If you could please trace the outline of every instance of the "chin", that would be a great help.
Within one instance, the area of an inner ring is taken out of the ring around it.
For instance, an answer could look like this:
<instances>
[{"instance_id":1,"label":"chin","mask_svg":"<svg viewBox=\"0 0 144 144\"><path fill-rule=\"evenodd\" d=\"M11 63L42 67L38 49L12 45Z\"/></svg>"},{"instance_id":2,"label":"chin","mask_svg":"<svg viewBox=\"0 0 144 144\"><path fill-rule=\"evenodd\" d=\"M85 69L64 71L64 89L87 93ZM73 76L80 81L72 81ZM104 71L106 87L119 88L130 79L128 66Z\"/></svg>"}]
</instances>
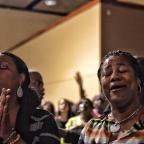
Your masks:
<instances>
[{"instance_id":1,"label":"chin","mask_svg":"<svg viewBox=\"0 0 144 144\"><path fill-rule=\"evenodd\" d=\"M127 104L123 102L126 100L112 100L111 102L112 106L116 108L120 108L123 109Z\"/></svg>"}]
</instances>

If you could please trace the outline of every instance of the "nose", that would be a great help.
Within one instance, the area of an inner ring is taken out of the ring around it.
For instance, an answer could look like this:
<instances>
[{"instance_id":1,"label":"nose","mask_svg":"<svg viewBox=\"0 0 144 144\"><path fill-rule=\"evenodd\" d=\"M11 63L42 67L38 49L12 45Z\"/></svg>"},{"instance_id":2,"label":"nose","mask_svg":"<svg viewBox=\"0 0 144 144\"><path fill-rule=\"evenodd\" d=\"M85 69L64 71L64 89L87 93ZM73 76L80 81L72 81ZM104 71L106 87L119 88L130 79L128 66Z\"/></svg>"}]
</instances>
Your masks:
<instances>
[{"instance_id":1,"label":"nose","mask_svg":"<svg viewBox=\"0 0 144 144\"><path fill-rule=\"evenodd\" d=\"M111 76L111 81L116 81L121 79L121 77L120 73L116 70L114 70Z\"/></svg>"}]
</instances>

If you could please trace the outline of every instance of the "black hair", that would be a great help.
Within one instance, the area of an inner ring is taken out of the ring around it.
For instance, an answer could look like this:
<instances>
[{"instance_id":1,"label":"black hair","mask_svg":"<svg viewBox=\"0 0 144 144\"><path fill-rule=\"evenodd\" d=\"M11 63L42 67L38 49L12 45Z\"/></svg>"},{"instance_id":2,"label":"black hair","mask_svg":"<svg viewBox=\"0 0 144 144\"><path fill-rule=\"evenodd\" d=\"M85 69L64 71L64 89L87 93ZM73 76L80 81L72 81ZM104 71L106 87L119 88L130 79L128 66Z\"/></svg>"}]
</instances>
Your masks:
<instances>
[{"instance_id":1,"label":"black hair","mask_svg":"<svg viewBox=\"0 0 144 144\"><path fill-rule=\"evenodd\" d=\"M124 57L129 63L134 70L134 71L136 75L139 79L140 80L140 84L142 87L144 82L143 81L141 69L138 61L133 55L128 52L126 52L118 50L119 51L114 51L110 52L106 55L104 57L102 61L98 70L98 74L97 72L98 76L100 82L101 76L101 72L103 64L105 61L107 59L111 56L115 56Z\"/></svg>"},{"instance_id":2,"label":"black hair","mask_svg":"<svg viewBox=\"0 0 144 144\"><path fill-rule=\"evenodd\" d=\"M136 57L136 59L137 59L141 69L142 76L143 82L144 80L144 57Z\"/></svg>"},{"instance_id":3,"label":"black hair","mask_svg":"<svg viewBox=\"0 0 144 144\"><path fill-rule=\"evenodd\" d=\"M42 106L43 108L46 104L46 107L48 104L50 109L48 111L54 115L55 115L55 108L53 103L49 101L46 101Z\"/></svg>"},{"instance_id":4,"label":"black hair","mask_svg":"<svg viewBox=\"0 0 144 144\"><path fill-rule=\"evenodd\" d=\"M91 100L87 98L83 99L81 99L79 105L81 104L85 105L85 108L93 108L93 104Z\"/></svg>"},{"instance_id":5,"label":"black hair","mask_svg":"<svg viewBox=\"0 0 144 144\"><path fill-rule=\"evenodd\" d=\"M95 95L92 99L93 103L95 100L100 100L103 104L105 102L105 98L103 94L98 94L100 95Z\"/></svg>"}]
</instances>

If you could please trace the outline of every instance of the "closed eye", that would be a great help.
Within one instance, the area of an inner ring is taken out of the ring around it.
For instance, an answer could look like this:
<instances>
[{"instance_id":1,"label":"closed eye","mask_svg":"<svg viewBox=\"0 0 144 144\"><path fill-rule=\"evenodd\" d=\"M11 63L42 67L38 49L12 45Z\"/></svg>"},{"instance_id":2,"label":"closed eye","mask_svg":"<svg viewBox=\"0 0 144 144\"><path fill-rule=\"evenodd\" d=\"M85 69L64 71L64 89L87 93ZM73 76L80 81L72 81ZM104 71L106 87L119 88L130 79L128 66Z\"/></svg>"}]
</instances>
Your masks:
<instances>
[{"instance_id":1,"label":"closed eye","mask_svg":"<svg viewBox=\"0 0 144 144\"><path fill-rule=\"evenodd\" d=\"M110 68L105 68L107 69L103 69L102 72L102 76L108 77L109 76L112 74L112 69Z\"/></svg>"},{"instance_id":2,"label":"closed eye","mask_svg":"<svg viewBox=\"0 0 144 144\"><path fill-rule=\"evenodd\" d=\"M0 64L0 69L8 69L8 65L4 64Z\"/></svg>"},{"instance_id":3,"label":"closed eye","mask_svg":"<svg viewBox=\"0 0 144 144\"><path fill-rule=\"evenodd\" d=\"M123 67L123 66L119 68L119 72L122 73L128 72L128 68L127 67Z\"/></svg>"}]
</instances>

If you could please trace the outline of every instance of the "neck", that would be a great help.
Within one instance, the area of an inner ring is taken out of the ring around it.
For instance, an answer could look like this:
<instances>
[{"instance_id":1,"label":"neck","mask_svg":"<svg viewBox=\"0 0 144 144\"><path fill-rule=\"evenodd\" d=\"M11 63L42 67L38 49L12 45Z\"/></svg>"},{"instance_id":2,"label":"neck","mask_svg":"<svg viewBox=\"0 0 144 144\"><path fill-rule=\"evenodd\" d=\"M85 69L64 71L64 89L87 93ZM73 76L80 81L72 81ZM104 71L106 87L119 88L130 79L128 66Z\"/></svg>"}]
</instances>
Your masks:
<instances>
[{"instance_id":1,"label":"neck","mask_svg":"<svg viewBox=\"0 0 144 144\"><path fill-rule=\"evenodd\" d=\"M137 114L140 110L142 106L141 105L141 104L137 105L130 106L122 110L121 108L121 110L117 109L112 109L112 115L115 121L120 122L127 118L130 119L129 117L137 115Z\"/></svg>"},{"instance_id":2,"label":"neck","mask_svg":"<svg viewBox=\"0 0 144 144\"><path fill-rule=\"evenodd\" d=\"M65 120L64 121L68 119L68 112L63 112L60 114L61 120Z\"/></svg>"}]
</instances>

